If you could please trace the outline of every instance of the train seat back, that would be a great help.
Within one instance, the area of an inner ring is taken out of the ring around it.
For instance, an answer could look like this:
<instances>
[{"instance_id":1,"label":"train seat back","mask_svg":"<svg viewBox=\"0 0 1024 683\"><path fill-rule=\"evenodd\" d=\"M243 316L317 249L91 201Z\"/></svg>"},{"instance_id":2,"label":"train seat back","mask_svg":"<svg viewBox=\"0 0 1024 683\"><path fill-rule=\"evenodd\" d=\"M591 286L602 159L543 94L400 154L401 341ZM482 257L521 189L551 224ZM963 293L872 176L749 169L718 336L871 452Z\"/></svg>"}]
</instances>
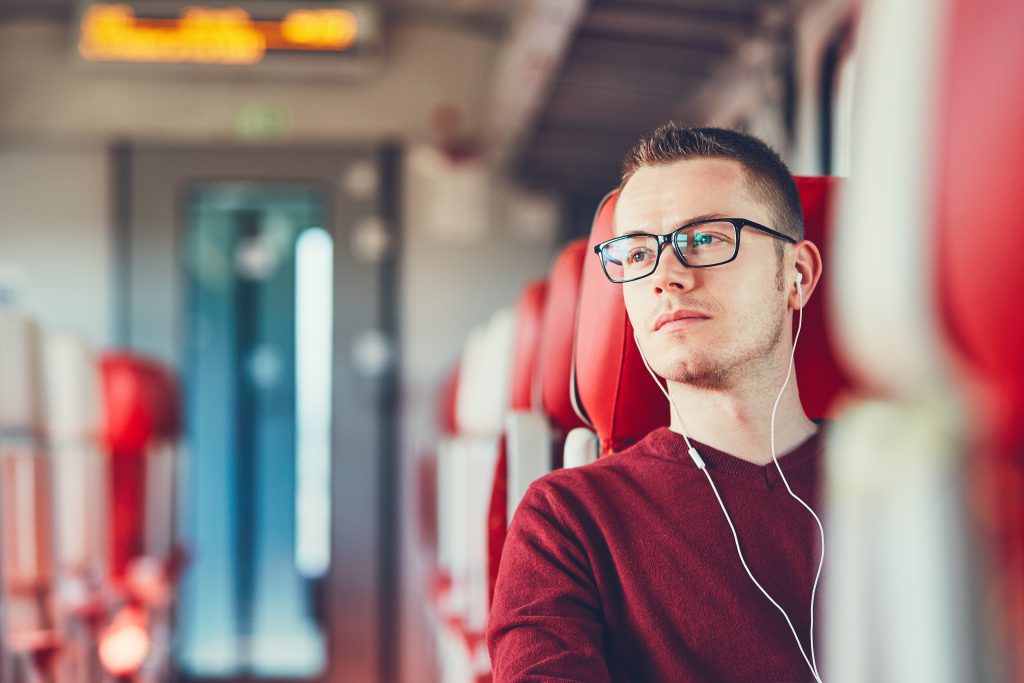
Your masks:
<instances>
[{"instance_id":1,"label":"train seat back","mask_svg":"<svg viewBox=\"0 0 1024 683\"><path fill-rule=\"evenodd\" d=\"M478 342L483 330L475 329L468 339L458 363L447 378L441 392L438 415L442 435L437 447L433 498L436 502L437 530L437 547L436 566L429 586L436 628L435 635L438 658L443 681L467 680L472 677L471 654L466 646L464 635L465 628L466 592L464 584L463 536L466 528L464 490L466 486L465 455L468 447L463 436L459 432L459 391L463 388L464 368L469 346Z\"/></svg>"},{"instance_id":2,"label":"train seat back","mask_svg":"<svg viewBox=\"0 0 1024 683\"><path fill-rule=\"evenodd\" d=\"M450 610L460 618L469 632L482 632L486 619L488 599L487 562L487 528L490 497L499 455L504 416L508 405L515 317L512 309L502 309L495 313L487 323L475 329L467 341L459 371L459 383L456 400L456 421L458 433L448 446L439 503L448 509L442 513L442 521L449 524L440 531L446 538L443 544L449 557L452 585Z\"/></svg>"},{"instance_id":3,"label":"train seat back","mask_svg":"<svg viewBox=\"0 0 1024 683\"><path fill-rule=\"evenodd\" d=\"M489 506L502 441L501 434L510 391L512 355L515 329L515 315L511 309L502 309L471 332L464 348L458 371L458 385L454 393L454 419L456 432L438 450L439 573L447 585L439 593L436 605L441 624L438 634L439 655L445 680L470 680L485 673L489 667L483 642L489 600L487 567Z\"/></svg>"},{"instance_id":4,"label":"train seat back","mask_svg":"<svg viewBox=\"0 0 1024 683\"><path fill-rule=\"evenodd\" d=\"M571 353L581 270L585 256L585 239L571 241L562 249L554 261L546 284L535 283L525 289L520 300L517 323L520 327L511 409L506 419L507 485L504 515L492 514L491 527L490 579L492 595L507 528L520 501L531 483L561 464L562 445L567 433L580 424L569 399ZM493 502L496 507L499 503L496 495Z\"/></svg>"},{"instance_id":5,"label":"train seat back","mask_svg":"<svg viewBox=\"0 0 1024 683\"><path fill-rule=\"evenodd\" d=\"M71 333L50 333L47 338L45 360L47 411L47 436L53 464L57 559L56 580L57 609L62 623L62 648L57 678L68 683L88 683L103 677L96 658L99 629L112 607L108 579L109 548L107 544L109 524L108 461L100 446L99 436L102 420L102 403L97 359L89 345Z\"/></svg>"},{"instance_id":6,"label":"train seat back","mask_svg":"<svg viewBox=\"0 0 1024 683\"><path fill-rule=\"evenodd\" d=\"M833 281L829 269L835 218L835 207L843 187L843 180L829 176L795 176L803 211L806 239L815 243L821 251L825 270L814 295L804 309L801 336L798 342L794 363L795 375L799 380L800 398L806 412L812 419L834 417L852 383L842 357L842 350L828 314L832 295Z\"/></svg>"},{"instance_id":7,"label":"train seat back","mask_svg":"<svg viewBox=\"0 0 1024 683\"><path fill-rule=\"evenodd\" d=\"M105 418L101 434L110 459L110 576L128 598L99 638L100 659L109 672L122 675L121 667L142 667L165 676L169 663L170 641L170 612L183 555L176 542L174 514L178 460L177 440L182 426L177 384L170 371L154 360L128 352L111 352L101 356L100 369ZM123 658L124 633L134 629L144 640L131 657ZM132 619L135 614L142 615L142 627Z\"/></svg>"},{"instance_id":8,"label":"train seat back","mask_svg":"<svg viewBox=\"0 0 1024 683\"><path fill-rule=\"evenodd\" d=\"M133 559L144 556L146 550L147 494L146 459L156 441L157 426L160 420L153 384L153 368L148 360L130 353L107 353L100 361L105 419L102 435L110 460L111 523L110 568L113 576L119 581L125 581L128 566Z\"/></svg>"},{"instance_id":9,"label":"train seat back","mask_svg":"<svg viewBox=\"0 0 1024 683\"><path fill-rule=\"evenodd\" d=\"M488 523L488 605L493 592L508 524L515 507L530 481L550 470L551 442L547 423L542 414L532 409L536 394L536 369L539 352L541 324L547 291L547 281L537 280L527 285L522 292L516 307L515 328L509 408L505 418L491 492Z\"/></svg>"},{"instance_id":10,"label":"train seat back","mask_svg":"<svg viewBox=\"0 0 1024 683\"><path fill-rule=\"evenodd\" d=\"M3 350L0 354L0 497L2 501L2 540L4 591L7 596L32 595L48 589L53 577L54 541L52 534L53 522L51 514L51 461L44 451L45 417L42 365L42 344L40 330L33 319L15 312L0 312L0 338ZM46 615L34 614L24 622L28 628L41 628ZM8 603L8 619L20 623L19 608L15 603Z\"/></svg>"},{"instance_id":11,"label":"train seat back","mask_svg":"<svg viewBox=\"0 0 1024 683\"><path fill-rule=\"evenodd\" d=\"M537 369L540 353L542 325L548 290L547 279L538 279L527 284L520 295L516 308L515 335L509 405L510 411L530 411L536 408Z\"/></svg>"},{"instance_id":12,"label":"train seat back","mask_svg":"<svg viewBox=\"0 0 1024 683\"><path fill-rule=\"evenodd\" d=\"M506 484L503 492L496 489L494 497L495 510L492 519L492 528L506 528L520 499L531 482L551 469L551 436L549 424L540 410L539 390L540 384L538 368L540 363L544 314L548 292L547 280L532 282L523 290L517 307L515 356L513 368L513 380L509 411L505 420ZM491 535L503 540L504 533ZM496 576L496 568L492 567L491 576ZM492 549L492 565L494 558L496 549Z\"/></svg>"},{"instance_id":13,"label":"train seat back","mask_svg":"<svg viewBox=\"0 0 1024 683\"><path fill-rule=\"evenodd\" d=\"M552 443L560 443L566 431L579 422L569 400L569 381L574 317L585 244L580 239L566 247L556 258L548 281L534 281L523 290L515 312L501 311L470 335L463 353L455 399L455 437L443 440L438 452L439 566L441 576L450 576L449 587L440 591L439 610L454 637L441 636L439 645L444 675L454 680L486 677L489 671L483 637L491 593L509 520L528 484L554 467ZM489 496L484 508L481 493Z\"/></svg>"},{"instance_id":14,"label":"train seat back","mask_svg":"<svg viewBox=\"0 0 1024 683\"><path fill-rule=\"evenodd\" d=\"M582 238L569 243L556 260L550 275L550 294L543 321L539 382L542 410L552 431L552 444L551 467L572 466L574 450L565 448L567 443L572 443L573 433L585 425L574 408L572 393L573 371L573 347L578 315L583 274L587 258L587 242ZM522 487L518 497L509 503L517 505L526 489Z\"/></svg>"},{"instance_id":15,"label":"train seat back","mask_svg":"<svg viewBox=\"0 0 1024 683\"><path fill-rule=\"evenodd\" d=\"M176 543L175 514L179 454L177 444L181 428L180 397L174 376L159 363L133 353L105 353L100 362L105 417L102 437L110 458L110 570L114 578L148 604L155 606L166 603L182 561L182 552Z\"/></svg>"},{"instance_id":16,"label":"train seat back","mask_svg":"<svg viewBox=\"0 0 1024 683\"><path fill-rule=\"evenodd\" d=\"M563 445L567 434L582 424L573 408L570 394L572 349L580 287L580 279L586 252L585 239L570 241L561 251L552 264L543 301L532 295L525 300L524 323L531 327L539 320L538 337L533 340L535 357L532 364L523 366L523 375L529 374L530 396L522 392L512 399L530 404L530 411L513 411L507 419L508 445L514 454L509 460L509 476L506 523L510 522L515 510L531 482L562 464ZM521 378L522 386L526 384L525 378Z\"/></svg>"},{"instance_id":17,"label":"train seat back","mask_svg":"<svg viewBox=\"0 0 1024 683\"><path fill-rule=\"evenodd\" d=\"M1023 63L1024 46L1013 32L1024 20L1024 5L1008 0L952 0L924 31L921 12L881 2L864 3L857 77L872 85L860 95L853 139L871 142L854 147L855 173L848 182L836 235L836 322L859 392L838 421L827 459L832 550L837 558L827 585L828 678L835 682L913 677L937 682L986 679L1020 680L1024 674L1024 547L1024 477L1020 476L1024 407L1024 313L1013 297L1022 280L1019 255L1023 240L1016 178L1024 140L1019 122L1024 96L1024 70L1004 67ZM865 278L859 251L866 244L885 245L872 254L871 278ZM1003 644L1004 660L993 656L992 642ZM962 638L963 624L972 624L973 638ZM918 11L932 5L911 3Z\"/></svg>"},{"instance_id":18,"label":"train seat back","mask_svg":"<svg viewBox=\"0 0 1024 683\"><path fill-rule=\"evenodd\" d=\"M583 425L573 406L571 389L574 339L579 311L581 280L586 262L587 247L585 239L577 239L566 245L555 261L549 276L549 290L542 323L539 365L540 397L541 410L548 420L557 438L555 468L562 464L559 457L561 442L570 431Z\"/></svg>"},{"instance_id":19,"label":"train seat back","mask_svg":"<svg viewBox=\"0 0 1024 683\"><path fill-rule=\"evenodd\" d=\"M489 568L490 594L493 595L507 528L520 501L531 483L561 464L554 456L561 453L565 435L580 423L571 406L569 387L572 340L582 265L585 257L585 241L581 239L568 243L556 257L546 283L536 282L524 289L518 307L516 361L513 372L513 389L503 442L503 458L507 453L507 469L503 471L499 462L492 499L492 513L489 527L490 539Z\"/></svg>"},{"instance_id":20,"label":"train seat back","mask_svg":"<svg viewBox=\"0 0 1024 683\"><path fill-rule=\"evenodd\" d=\"M4 604L0 616L0 656L6 669L13 661L16 667L35 669L50 663L58 645L52 608L54 561L52 469L49 454L44 448L46 423L43 375L43 349L39 327L32 318L15 309L0 308L0 603Z\"/></svg>"},{"instance_id":21,"label":"train seat back","mask_svg":"<svg viewBox=\"0 0 1024 683\"><path fill-rule=\"evenodd\" d=\"M151 370L151 388L156 419L150 457L146 472L146 539L145 556L160 559L170 578L180 569L183 551L177 543L176 506L177 487L180 458L178 446L182 428L181 403L180 390L175 376L166 368L160 365L154 365Z\"/></svg>"},{"instance_id":22,"label":"train seat back","mask_svg":"<svg viewBox=\"0 0 1024 683\"><path fill-rule=\"evenodd\" d=\"M453 566L453 531L456 520L452 518L455 503L451 499L451 488L453 484L453 463L456 456L452 453L458 435L457 408L457 394L461 381L461 358L446 379L440 395L438 415L441 433L437 448L432 498L436 503L437 530L436 543L436 572L432 580L431 593L437 608L443 612L442 602L446 599L451 583Z\"/></svg>"},{"instance_id":23,"label":"train seat back","mask_svg":"<svg viewBox=\"0 0 1024 683\"><path fill-rule=\"evenodd\" d=\"M669 415L666 403L653 379L647 373L633 337L633 330L622 299L621 286L607 281L593 248L613 236L614 215L618 192L614 191L603 199L596 213L587 246L587 256L583 269L572 365L572 396L575 409L599 439L598 449L588 444L592 438L584 432L573 434L574 465L584 464L598 456L618 451L637 441L653 429L668 424Z\"/></svg>"},{"instance_id":24,"label":"train seat back","mask_svg":"<svg viewBox=\"0 0 1024 683\"><path fill-rule=\"evenodd\" d=\"M99 433L102 421L102 404L97 360L91 348L76 336L68 334L51 334L47 340L45 365L47 405L48 437L54 463L54 473L58 558L61 574L87 584L98 585L105 577L109 553L107 538L109 502L107 494L107 461L100 448Z\"/></svg>"},{"instance_id":25,"label":"train seat back","mask_svg":"<svg viewBox=\"0 0 1024 683\"><path fill-rule=\"evenodd\" d=\"M956 1L948 62L952 68L943 94L944 126L937 184L939 241L936 257L940 303L946 334L966 361L972 386L983 388L988 415L974 424L975 442L984 445L971 454L978 466L985 504L986 531L995 550L987 603L1004 606L991 628L998 642L1015 643L1004 663L1008 680L1024 680L1024 534L1024 309L1012 294L1005 300L1001 294L1024 290L1024 271L1019 264L1024 249L1024 216L1021 212L1018 187L1019 161L1024 151L1024 130L1018 122L1024 109L1024 69L1003 70L1006 64L1024 65L1024 43L1015 37L1014 29L1024 23L1024 6L1011 0L980 2ZM964 248L965 241L993 248Z\"/></svg>"}]
</instances>

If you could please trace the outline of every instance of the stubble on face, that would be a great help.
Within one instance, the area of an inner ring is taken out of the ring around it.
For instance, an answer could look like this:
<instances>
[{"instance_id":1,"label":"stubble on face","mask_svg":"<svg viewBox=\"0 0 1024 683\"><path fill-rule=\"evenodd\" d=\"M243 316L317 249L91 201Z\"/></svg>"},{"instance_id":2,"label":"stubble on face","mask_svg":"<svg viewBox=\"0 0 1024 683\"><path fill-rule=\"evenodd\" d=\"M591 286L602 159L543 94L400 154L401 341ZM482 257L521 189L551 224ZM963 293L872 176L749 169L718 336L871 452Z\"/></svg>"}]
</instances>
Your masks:
<instances>
[{"instance_id":1,"label":"stubble on face","mask_svg":"<svg viewBox=\"0 0 1024 683\"><path fill-rule=\"evenodd\" d=\"M726 350L721 354L712 355L705 349L694 349L687 357L674 361L664 357L664 367L660 368L653 362L652 367L659 376L671 381L710 391L725 391L734 387L743 373L750 370L753 364L772 358L782 342L789 314L784 301L779 303L776 296L768 297L762 312L763 317L760 324L750 326L758 331L757 338L737 349ZM779 294L785 292L783 255L780 249L775 277L775 291ZM773 317L771 311L778 311Z\"/></svg>"},{"instance_id":2,"label":"stubble on face","mask_svg":"<svg viewBox=\"0 0 1024 683\"><path fill-rule=\"evenodd\" d=\"M774 357L783 338L787 317L784 310L779 310L772 321L767 319L766 324L758 326L760 333L757 338L737 349L726 350L721 353L712 353L705 349L694 349L684 357L676 360L664 357L664 367L658 368L659 363L652 363L652 367L658 375L671 381L701 389L715 391L725 391L734 387L742 375L760 361L765 361Z\"/></svg>"}]
</instances>

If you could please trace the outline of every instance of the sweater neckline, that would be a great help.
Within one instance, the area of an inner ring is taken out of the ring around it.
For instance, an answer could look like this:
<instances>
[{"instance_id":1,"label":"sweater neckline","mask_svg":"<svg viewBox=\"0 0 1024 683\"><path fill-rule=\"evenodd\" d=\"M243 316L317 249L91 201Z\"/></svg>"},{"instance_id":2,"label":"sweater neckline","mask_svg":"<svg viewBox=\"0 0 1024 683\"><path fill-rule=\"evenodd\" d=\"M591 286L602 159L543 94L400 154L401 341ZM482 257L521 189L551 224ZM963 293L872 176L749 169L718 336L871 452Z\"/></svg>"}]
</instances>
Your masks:
<instances>
[{"instance_id":1,"label":"sweater neckline","mask_svg":"<svg viewBox=\"0 0 1024 683\"><path fill-rule=\"evenodd\" d=\"M691 442L711 472L740 477L773 488L780 479L774 461L760 466L690 438ZM820 451L825 422L816 420L818 430L791 450L777 455L778 463L787 478L791 475L799 476L813 471L813 466ZM690 457L684 436L665 427L660 427L647 435L638 445L648 454L667 456L690 468L697 469L696 465Z\"/></svg>"}]
</instances>

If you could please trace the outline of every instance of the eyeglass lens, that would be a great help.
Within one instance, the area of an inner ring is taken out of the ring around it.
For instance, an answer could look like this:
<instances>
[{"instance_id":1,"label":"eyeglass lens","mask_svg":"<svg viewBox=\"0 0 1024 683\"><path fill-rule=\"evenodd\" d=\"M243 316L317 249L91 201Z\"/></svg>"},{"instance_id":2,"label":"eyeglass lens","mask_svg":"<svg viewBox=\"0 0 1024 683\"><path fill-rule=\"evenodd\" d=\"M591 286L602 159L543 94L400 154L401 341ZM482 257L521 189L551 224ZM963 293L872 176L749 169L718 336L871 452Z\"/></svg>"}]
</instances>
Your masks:
<instances>
[{"instance_id":1,"label":"eyeglass lens","mask_svg":"<svg viewBox=\"0 0 1024 683\"><path fill-rule=\"evenodd\" d=\"M675 233L675 248L690 266L711 266L727 262L735 256L737 241L736 228L732 223L722 221L699 224ZM606 272L613 281L623 282L644 277L653 273L657 266L659 245L657 238L647 235L631 235L608 242L602 249L602 258Z\"/></svg>"}]
</instances>

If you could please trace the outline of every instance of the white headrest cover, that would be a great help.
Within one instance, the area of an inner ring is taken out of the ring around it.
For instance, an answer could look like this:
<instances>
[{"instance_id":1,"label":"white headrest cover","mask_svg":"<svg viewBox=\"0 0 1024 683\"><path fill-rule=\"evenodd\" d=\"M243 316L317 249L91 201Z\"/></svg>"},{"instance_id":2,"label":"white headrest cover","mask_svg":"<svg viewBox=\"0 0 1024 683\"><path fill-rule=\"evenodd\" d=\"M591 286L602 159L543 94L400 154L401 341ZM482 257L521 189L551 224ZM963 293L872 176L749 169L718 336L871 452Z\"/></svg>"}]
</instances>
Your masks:
<instances>
[{"instance_id":1,"label":"white headrest cover","mask_svg":"<svg viewBox=\"0 0 1024 683\"><path fill-rule=\"evenodd\" d=\"M40 351L40 337L38 327L33 319L17 311L0 309L0 431L18 434L42 434L44 427L43 398Z\"/></svg>"},{"instance_id":2,"label":"white headrest cover","mask_svg":"<svg viewBox=\"0 0 1024 683\"><path fill-rule=\"evenodd\" d=\"M49 433L52 439L73 439L89 437L97 434L100 423L101 398L97 363L91 349L85 342L71 334L52 334L47 338L45 366L48 424Z\"/></svg>"},{"instance_id":3,"label":"white headrest cover","mask_svg":"<svg viewBox=\"0 0 1024 683\"><path fill-rule=\"evenodd\" d=\"M861 25L866 48L857 65L859 84L871 84L871 88L859 88L853 139L870 142L853 146L853 172L841 196L841 214L832 238L831 252L834 256L825 275L832 278L830 310L834 311L838 342L843 348L845 357L862 380L893 395L930 390L943 379L944 360L938 312L935 306L932 244L934 192L933 179L936 108L939 86L931 65L942 64L940 38L945 35L943 13L926 0L899 3L899 11L887 3L868 3Z\"/></svg>"},{"instance_id":4,"label":"white headrest cover","mask_svg":"<svg viewBox=\"0 0 1024 683\"><path fill-rule=\"evenodd\" d=\"M485 327L478 328L471 334L464 354L461 368L456 417L460 432L467 434L498 435L502 430L509 399L515 331L515 313L510 307L497 311Z\"/></svg>"}]
</instances>

